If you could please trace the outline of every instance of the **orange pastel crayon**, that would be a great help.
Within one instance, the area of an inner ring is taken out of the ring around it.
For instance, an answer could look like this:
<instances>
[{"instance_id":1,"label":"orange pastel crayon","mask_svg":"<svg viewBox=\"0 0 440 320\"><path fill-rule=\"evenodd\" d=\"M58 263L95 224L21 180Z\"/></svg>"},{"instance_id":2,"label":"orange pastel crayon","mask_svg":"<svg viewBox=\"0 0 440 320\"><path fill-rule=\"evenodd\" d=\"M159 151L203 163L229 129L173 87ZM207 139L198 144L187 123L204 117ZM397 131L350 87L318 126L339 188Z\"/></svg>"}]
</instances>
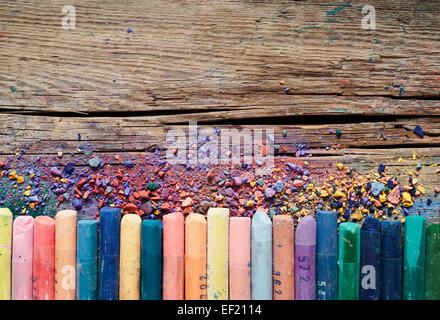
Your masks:
<instances>
[{"instance_id":1,"label":"orange pastel crayon","mask_svg":"<svg viewBox=\"0 0 440 320\"><path fill-rule=\"evenodd\" d=\"M163 300L184 300L184 218L181 212L177 212L175 213L167 214L163 216Z\"/></svg>"},{"instance_id":2,"label":"orange pastel crayon","mask_svg":"<svg viewBox=\"0 0 440 320\"><path fill-rule=\"evenodd\" d=\"M206 218L200 214L193 213L188 215L185 221L185 300L207 300L207 295L207 225Z\"/></svg>"},{"instance_id":3,"label":"orange pastel crayon","mask_svg":"<svg viewBox=\"0 0 440 320\"><path fill-rule=\"evenodd\" d=\"M294 300L294 223L292 217L289 215L275 215L273 219L273 265L274 263L273 272L273 296L274 300Z\"/></svg>"},{"instance_id":4,"label":"orange pastel crayon","mask_svg":"<svg viewBox=\"0 0 440 320\"><path fill-rule=\"evenodd\" d=\"M34 225L33 273L33 300L54 300L55 296L55 221L53 218L46 216L39 216L35 218Z\"/></svg>"},{"instance_id":5,"label":"orange pastel crayon","mask_svg":"<svg viewBox=\"0 0 440 320\"><path fill-rule=\"evenodd\" d=\"M229 242L230 242L229 251L229 300L251 300L251 270L250 266L251 262L251 219L248 217L230 217Z\"/></svg>"}]
</instances>

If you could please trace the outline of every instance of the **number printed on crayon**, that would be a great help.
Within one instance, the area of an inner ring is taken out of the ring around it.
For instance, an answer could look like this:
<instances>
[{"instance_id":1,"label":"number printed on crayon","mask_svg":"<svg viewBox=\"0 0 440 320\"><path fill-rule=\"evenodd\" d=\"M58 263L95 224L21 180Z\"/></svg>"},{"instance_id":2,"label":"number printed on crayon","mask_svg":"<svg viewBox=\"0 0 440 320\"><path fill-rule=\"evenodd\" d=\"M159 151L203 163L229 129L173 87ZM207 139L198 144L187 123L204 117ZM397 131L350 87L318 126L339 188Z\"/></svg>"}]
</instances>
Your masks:
<instances>
[{"instance_id":1,"label":"number printed on crayon","mask_svg":"<svg viewBox=\"0 0 440 320\"><path fill-rule=\"evenodd\" d=\"M309 259L307 256L298 256L297 261L298 259L298 268L303 270L310 271L311 269L311 267ZM299 277L300 282L301 281L307 282L311 281L311 277L308 275L305 276L301 275Z\"/></svg>"},{"instance_id":2,"label":"number printed on crayon","mask_svg":"<svg viewBox=\"0 0 440 320\"><path fill-rule=\"evenodd\" d=\"M282 290L278 289L275 288L275 286L279 286L283 283L276 277L280 277L281 276L281 272L279 271L275 271L277 272L273 272L274 278L273 283L274 285L274 290L275 294L280 295L283 293Z\"/></svg>"}]
</instances>

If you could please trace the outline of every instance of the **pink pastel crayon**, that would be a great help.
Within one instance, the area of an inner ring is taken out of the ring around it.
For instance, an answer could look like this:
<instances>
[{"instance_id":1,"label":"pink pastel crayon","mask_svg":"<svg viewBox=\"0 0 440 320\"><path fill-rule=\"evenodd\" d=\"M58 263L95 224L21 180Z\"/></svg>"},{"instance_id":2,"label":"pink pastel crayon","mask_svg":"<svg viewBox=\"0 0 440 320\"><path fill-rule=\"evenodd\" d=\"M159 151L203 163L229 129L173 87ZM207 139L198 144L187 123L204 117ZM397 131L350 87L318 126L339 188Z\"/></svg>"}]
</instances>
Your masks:
<instances>
[{"instance_id":1,"label":"pink pastel crayon","mask_svg":"<svg viewBox=\"0 0 440 320\"><path fill-rule=\"evenodd\" d=\"M33 236L34 218L31 216L18 216L13 223L13 239L12 262L12 300L32 300L32 276L33 254Z\"/></svg>"},{"instance_id":2,"label":"pink pastel crayon","mask_svg":"<svg viewBox=\"0 0 440 320\"><path fill-rule=\"evenodd\" d=\"M163 300L184 300L184 219L183 214L179 212L163 215Z\"/></svg>"},{"instance_id":3,"label":"pink pastel crayon","mask_svg":"<svg viewBox=\"0 0 440 320\"><path fill-rule=\"evenodd\" d=\"M230 236L229 257L229 300L251 300L251 268L250 270L251 250L250 244L251 238L251 219L248 217L230 217L229 236Z\"/></svg>"},{"instance_id":4,"label":"pink pastel crayon","mask_svg":"<svg viewBox=\"0 0 440 320\"><path fill-rule=\"evenodd\" d=\"M312 216L309 215L302 218L298 224L295 236L295 300L316 300L316 232L317 228L315 220Z\"/></svg>"}]
</instances>

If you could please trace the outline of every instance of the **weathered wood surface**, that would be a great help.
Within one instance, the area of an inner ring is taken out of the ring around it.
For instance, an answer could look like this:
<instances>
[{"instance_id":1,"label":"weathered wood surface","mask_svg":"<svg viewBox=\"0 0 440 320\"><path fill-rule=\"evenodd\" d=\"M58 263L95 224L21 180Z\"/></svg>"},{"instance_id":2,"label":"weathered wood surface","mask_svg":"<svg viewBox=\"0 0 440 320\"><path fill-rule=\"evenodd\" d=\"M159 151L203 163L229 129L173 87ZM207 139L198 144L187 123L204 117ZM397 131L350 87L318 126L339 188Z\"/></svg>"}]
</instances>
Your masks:
<instances>
[{"instance_id":1,"label":"weathered wood surface","mask_svg":"<svg viewBox=\"0 0 440 320\"><path fill-rule=\"evenodd\" d=\"M95 153L139 152L165 147L164 138L170 128L186 128L188 121L196 121L202 126L253 128L259 125L275 130L275 143L286 146L288 155L293 154L300 144L306 145L309 154L323 158L363 159L368 163L382 160L399 165L398 157L411 157L414 150L429 157L433 163L440 160L440 9L437 1L369 1L376 9L376 30L363 30L361 26L363 2L357 1L324 3L320 1L183 1L160 0L138 1L69 1L76 9L76 30L63 30L61 25L63 1L31 0L16 2L0 0L0 97L0 155L12 155L25 148L27 154L54 154L59 151L74 152L83 144L90 143ZM418 123L425 130L423 140L412 132ZM343 134L338 139L331 129L340 129ZM326 150L325 146L349 147ZM285 138L280 132L285 129L289 132ZM283 93L286 87L290 88L289 94Z\"/></svg>"}]
</instances>

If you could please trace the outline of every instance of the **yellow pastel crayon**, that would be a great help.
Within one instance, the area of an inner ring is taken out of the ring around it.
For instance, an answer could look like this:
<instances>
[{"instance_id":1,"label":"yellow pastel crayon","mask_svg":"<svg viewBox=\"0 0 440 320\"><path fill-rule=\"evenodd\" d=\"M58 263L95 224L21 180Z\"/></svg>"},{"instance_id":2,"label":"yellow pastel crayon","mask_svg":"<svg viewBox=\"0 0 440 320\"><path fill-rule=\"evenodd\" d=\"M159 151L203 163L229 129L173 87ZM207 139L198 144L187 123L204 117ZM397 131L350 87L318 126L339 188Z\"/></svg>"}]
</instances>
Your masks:
<instances>
[{"instance_id":1,"label":"yellow pastel crayon","mask_svg":"<svg viewBox=\"0 0 440 320\"><path fill-rule=\"evenodd\" d=\"M0 208L0 300L11 300L11 254L12 232L12 212L7 208Z\"/></svg>"},{"instance_id":2,"label":"yellow pastel crayon","mask_svg":"<svg viewBox=\"0 0 440 320\"><path fill-rule=\"evenodd\" d=\"M207 259L207 273L208 277L207 282L208 286L207 293L208 300L228 300L228 245L229 223L229 209L225 208L209 208L207 216L208 234L208 238L207 242L208 246Z\"/></svg>"},{"instance_id":3,"label":"yellow pastel crayon","mask_svg":"<svg viewBox=\"0 0 440 320\"><path fill-rule=\"evenodd\" d=\"M121 224L120 249L120 279L119 300L140 300L140 272L141 264L140 266L141 244L141 228L142 220L138 214L127 214L122 217Z\"/></svg>"}]
</instances>

